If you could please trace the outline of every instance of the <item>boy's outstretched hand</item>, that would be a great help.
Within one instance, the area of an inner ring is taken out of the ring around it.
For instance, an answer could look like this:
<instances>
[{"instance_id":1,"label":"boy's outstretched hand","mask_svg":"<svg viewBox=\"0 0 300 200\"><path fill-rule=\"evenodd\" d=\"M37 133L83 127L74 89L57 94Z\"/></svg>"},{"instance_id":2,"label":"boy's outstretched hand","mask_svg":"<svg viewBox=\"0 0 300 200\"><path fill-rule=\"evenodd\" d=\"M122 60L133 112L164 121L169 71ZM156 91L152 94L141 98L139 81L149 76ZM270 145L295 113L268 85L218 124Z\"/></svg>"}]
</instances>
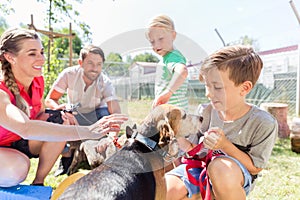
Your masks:
<instances>
[{"instance_id":1,"label":"boy's outstretched hand","mask_svg":"<svg viewBox=\"0 0 300 200\"><path fill-rule=\"evenodd\" d=\"M172 95L172 93L170 91L166 90L156 98L155 99L153 102L152 107L153 108L154 108L159 105L164 104L166 104L169 100Z\"/></svg>"}]
</instances>

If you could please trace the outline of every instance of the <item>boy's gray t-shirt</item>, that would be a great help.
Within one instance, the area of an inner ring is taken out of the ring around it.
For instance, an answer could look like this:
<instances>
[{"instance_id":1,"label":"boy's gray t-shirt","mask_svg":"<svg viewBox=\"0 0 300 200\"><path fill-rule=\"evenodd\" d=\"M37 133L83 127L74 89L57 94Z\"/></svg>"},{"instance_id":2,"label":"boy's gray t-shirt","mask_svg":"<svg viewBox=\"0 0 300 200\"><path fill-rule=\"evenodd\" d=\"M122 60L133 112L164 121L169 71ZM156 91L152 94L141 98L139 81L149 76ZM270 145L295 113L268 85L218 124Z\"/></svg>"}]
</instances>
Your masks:
<instances>
[{"instance_id":1,"label":"boy's gray t-shirt","mask_svg":"<svg viewBox=\"0 0 300 200\"><path fill-rule=\"evenodd\" d=\"M265 111L254 105L251 105L251 109L242 117L234 121L226 122L220 119L217 111L213 109L211 105L200 105L198 111L201 116L203 116L203 121L201 129L202 133L206 132L209 128L214 127L218 127L223 129L226 138L232 142L236 146L241 150L247 153L252 159L255 166L259 168L264 168L271 155L274 144L275 144L278 133L278 125L276 119L272 115Z\"/></svg>"}]
</instances>

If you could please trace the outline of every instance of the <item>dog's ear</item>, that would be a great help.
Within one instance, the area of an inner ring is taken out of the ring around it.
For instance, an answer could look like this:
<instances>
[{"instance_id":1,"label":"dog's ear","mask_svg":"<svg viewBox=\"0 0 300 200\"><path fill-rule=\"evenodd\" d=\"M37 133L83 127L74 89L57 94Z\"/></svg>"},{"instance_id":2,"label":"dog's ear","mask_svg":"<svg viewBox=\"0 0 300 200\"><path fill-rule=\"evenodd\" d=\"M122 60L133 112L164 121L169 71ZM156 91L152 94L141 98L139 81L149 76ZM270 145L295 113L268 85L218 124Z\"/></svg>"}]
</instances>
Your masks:
<instances>
[{"instance_id":1,"label":"dog's ear","mask_svg":"<svg viewBox=\"0 0 300 200\"><path fill-rule=\"evenodd\" d=\"M167 144L174 135L174 133L171 126L170 127L169 121L166 117L165 120L160 120L158 124L158 128L160 135L159 143L164 146L165 145Z\"/></svg>"},{"instance_id":2,"label":"dog's ear","mask_svg":"<svg viewBox=\"0 0 300 200\"><path fill-rule=\"evenodd\" d=\"M169 123L169 124L176 135L177 132L179 121L182 117L181 116L181 111L179 109L175 108L176 109L172 109L169 113L168 111L167 116Z\"/></svg>"},{"instance_id":3,"label":"dog's ear","mask_svg":"<svg viewBox=\"0 0 300 200\"><path fill-rule=\"evenodd\" d=\"M132 127L132 129L137 129L137 125L135 123Z\"/></svg>"},{"instance_id":4,"label":"dog's ear","mask_svg":"<svg viewBox=\"0 0 300 200\"><path fill-rule=\"evenodd\" d=\"M134 132L132 128L128 126L126 126L126 136L127 138L131 138L131 137L133 133ZM134 124L134 126L135 126L135 125Z\"/></svg>"}]
</instances>

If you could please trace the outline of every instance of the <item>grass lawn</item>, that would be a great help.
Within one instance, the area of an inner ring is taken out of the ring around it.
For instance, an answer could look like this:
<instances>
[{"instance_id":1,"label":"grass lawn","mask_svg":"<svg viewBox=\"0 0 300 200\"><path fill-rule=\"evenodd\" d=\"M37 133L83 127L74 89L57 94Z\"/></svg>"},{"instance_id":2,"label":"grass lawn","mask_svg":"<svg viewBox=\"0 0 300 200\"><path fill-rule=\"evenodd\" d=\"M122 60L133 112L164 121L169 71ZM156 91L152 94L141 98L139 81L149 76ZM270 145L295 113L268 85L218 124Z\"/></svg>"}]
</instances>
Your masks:
<instances>
[{"instance_id":1,"label":"grass lawn","mask_svg":"<svg viewBox=\"0 0 300 200\"><path fill-rule=\"evenodd\" d=\"M300 196L300 154L297 154L291 151L290 139L278 139L274 148L267 168L262 171L256 182L256 186L247 199L250 200L298 200ZM136 102L121 102L122 111L130 116L130 119L127 124L131 125L134 123L140 123L143 118L149 113L151 103L148 101L138 101ZM53 176L54 171L57 167L58 163L56 165L46 179L45 184L52 187L55 191L55 189L62 180L68 176L65 175L58 177ZM35 171L37 164L38 159L31 159L32 166L30 172L27 178L24 183L29 184L31 183L34 177Z\"/></svg>"},{"instance_id":2,"label":"grass lawn","mask_svg":"<svg viewBox=\"0 0 300 200\"><path fill-rule=\"evenodd\" d=\"M268 167L261 172L261 176L259 176L255 187L253 191L250 195L248 199L255 200L298 200L300 196L300 192L299 188L300 184L300 154L295 153L291 151L290 139L278 139L272 153L272 155L269 161Z\"/></svg>"}]
</instances>

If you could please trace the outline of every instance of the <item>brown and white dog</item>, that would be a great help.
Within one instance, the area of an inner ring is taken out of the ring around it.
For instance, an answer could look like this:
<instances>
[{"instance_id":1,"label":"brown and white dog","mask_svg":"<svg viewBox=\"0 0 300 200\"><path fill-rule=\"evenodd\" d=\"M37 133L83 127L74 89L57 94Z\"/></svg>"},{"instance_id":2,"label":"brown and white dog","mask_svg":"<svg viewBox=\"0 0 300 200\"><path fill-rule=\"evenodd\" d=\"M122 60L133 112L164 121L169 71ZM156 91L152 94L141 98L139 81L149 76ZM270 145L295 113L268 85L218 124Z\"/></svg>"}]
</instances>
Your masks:
<instances>
[{"instance_id":1,"label":"brown and white dog","mask_svg":"<svg viewBox=\"0 0 300 200\"><path fill-rule=\"evenodd\" d=\"M101 140L91 140L73 141L69 142L71 151L73 151L73 159L71 164L68 170L67 174L70 175L74 174L74 173L78 172L79 168L86 169L93 169L99 166L100 165L108 158L114 153L117 151L117 147L111 142L113 138L106 137L104 138L99 139ZM97 146L102 144L100 143L108 144L104 151L100 152L97 151ZM124 144L126 138L122 137L123 140L119 139L118 141L120 144Z\"/></svg>"},{"instance_id":2,"label":"brown and white dog","mask_svg":"<svg viewBox=\"0 0 300 200\"><path fill-rule=\"evenodd\" d=\"M92 199L115 200L119 199L126 200L132 199L137 200L142 200L165 199L166 191L164 176L165 171L164 167L165 159L169 158L176 157L179 150L175 137L186 137L192 134L196 134L201 127L202 117L188 114L183 110L175 106L165 104L159 106L152 110L148 116L144 119L143 123L134 130L127 128L126 135L130 137L123 147L100 165L68 187L58 199Z\"/></svg>"}]
</instances>

